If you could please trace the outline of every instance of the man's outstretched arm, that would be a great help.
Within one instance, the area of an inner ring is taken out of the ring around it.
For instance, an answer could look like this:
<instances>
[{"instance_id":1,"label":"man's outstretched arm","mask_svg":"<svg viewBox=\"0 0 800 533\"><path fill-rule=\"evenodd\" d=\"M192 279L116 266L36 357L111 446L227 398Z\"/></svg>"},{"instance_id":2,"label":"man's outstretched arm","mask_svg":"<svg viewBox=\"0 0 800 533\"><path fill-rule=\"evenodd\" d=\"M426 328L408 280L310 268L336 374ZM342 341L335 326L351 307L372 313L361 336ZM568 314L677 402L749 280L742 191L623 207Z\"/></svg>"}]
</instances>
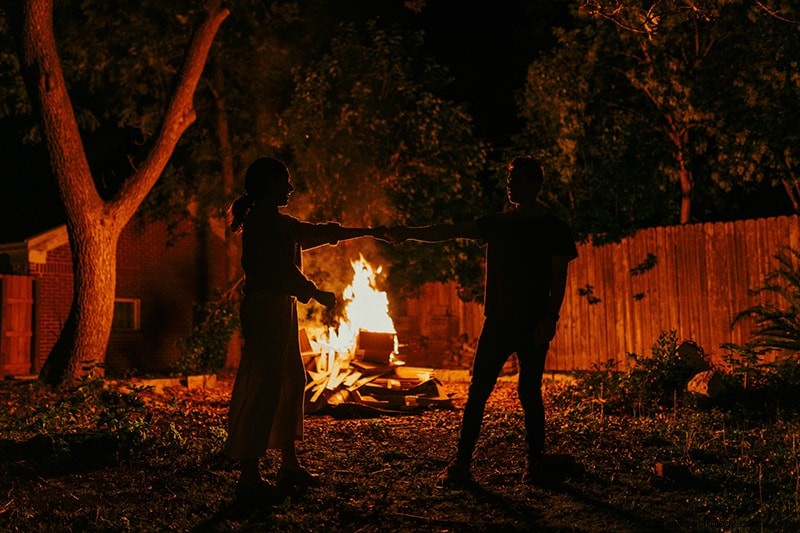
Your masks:
<instances>
[{"instance_id":1,"label":"man's outstretched arm","mask_svg":"<svg viewBox=\"0 0 800 533\"><path fill-rule=\"evenodd\" d=\"M476 240L480 239L477 223L474 221L469 221L455 224L447 223L413 227L405 226L398 226L388 229L386 233L386 238L391 242L401 242L407 240L413 240L427 242L436 242L454 239L471 239Z\"/></svg>"}]
</instances>

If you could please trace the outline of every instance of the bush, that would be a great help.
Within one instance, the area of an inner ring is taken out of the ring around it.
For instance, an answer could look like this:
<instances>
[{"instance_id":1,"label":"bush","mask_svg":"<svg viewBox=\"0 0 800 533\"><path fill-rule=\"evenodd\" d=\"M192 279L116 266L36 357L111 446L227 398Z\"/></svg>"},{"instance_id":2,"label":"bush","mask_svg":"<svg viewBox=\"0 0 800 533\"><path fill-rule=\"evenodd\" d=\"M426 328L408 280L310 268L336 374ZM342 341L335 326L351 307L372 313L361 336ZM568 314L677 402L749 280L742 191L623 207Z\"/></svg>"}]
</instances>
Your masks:
<instances>
[{"instance_id":1,"label":"bush","mask_svg":"<svg viewBox=\"0 0 800 533\"><path fill-rule=\"evenodd\" d=\"M179 372L183 374L201 374L217 372L224 367L228 346L233 334L239 327L239 320L236 300L229 296L223 296L218 299L209 302L197 309L201 319L199 323L188 336L178 342L181 355L177 365Z\"/></svg>"},{"instance_id":2,"label":"bush","mask_svg":"<svg viewBox=\"0 0 800 533\"><path fill-rule=\"evenodd\" d=\"M795 265L800 264L800 252L788 247L783 247L784 253L779 253L775 257L779 264L778 268L769 273L761 286L753 290L752 294L774 294L784 303L785 307L767 303L753 306L742 311L734 318L733 325L745 318L752 318L755 324L750 343L753 347L768 352L779 351L791 358L796 360L800 351L800 270Z\"/></svg>"},{"instance_id":3,"label":"bush","mask_svg":"<svg viewBox=\"0 0 800 533\"><path fill-rule=\"evenodd\" d=\"M129 387L125 390L107 387L102 378L91 376L79 380L73 384L56 389L45 387L41 382L35 381L20 386L26 388L25 403L17 403L0 420L7 430L24 434L47 434L70 433L78 429L92 428L93 430L106 432L116 437L123 448L129 448L148 439L151 426L150 417L141 394L146 387Z\"/></svg>"},{"instance_id":4,"label":"bush","mask_svg":"<svg viewBox=\"0 0 800 533\"><path fill-rule=\"evenodd\" d=\"M627 354L635 363L634 369L628 374L629 390L636 400L648 406L672 406L677 398L684 399L687 382L696 374L697 369L681 356L678 349L680 345L675 330L660 333L657 341L653 344L650 357L644 358L632 353Z\"/></svg>"},{"instance_id":5,"label":"bush","mask_svg":"<svg viewBox=\"0 0 800 533\"><path fill-rule=\"evenodd\" d=\"M683 403L687 402L686 385L697 371L695 364L681 355L676 330L662 332L652 347L650 357L644 357L630 352L626 356L634 362L634 368L628 372L616 371L617 362L609 361L604 367L594 366L593 370L573 372L576 382L558 394L557 401L573 403L577 400L585 400L584 405L602 404L605 413L639 413L673 406L676 399Z\"/></svg>"},{"instance_id":6,"label":"bush","mask_svg":"<svg viewBox=\"0 0 800 533\"><path fill-rule=\"evenodd\" d=\"M785 246L783 252L776 255L778 267L766 276L761 286L753 290L753 294L776 295L779 303L768 303L751 306L737 314L733 321L732 326L746 318L754 319L754 328L748 342L743 345L733 344L723 345L731 352L725 359L731 367L743 399L752 407L760 408L778 406L792 407L800 405L800 323L800 270L796 265L800 264L800 252Z\"/></svg>"}]
</instances>

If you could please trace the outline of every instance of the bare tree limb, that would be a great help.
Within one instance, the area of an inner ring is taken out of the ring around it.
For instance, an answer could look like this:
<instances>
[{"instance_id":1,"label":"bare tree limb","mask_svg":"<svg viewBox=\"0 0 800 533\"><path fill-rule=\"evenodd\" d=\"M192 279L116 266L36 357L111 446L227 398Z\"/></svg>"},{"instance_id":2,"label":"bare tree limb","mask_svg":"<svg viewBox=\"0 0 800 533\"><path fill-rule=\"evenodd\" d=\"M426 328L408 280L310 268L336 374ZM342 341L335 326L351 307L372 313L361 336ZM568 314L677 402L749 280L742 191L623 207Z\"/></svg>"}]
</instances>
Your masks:
<instances>
[{"instance_id":1,"label":"bare tree limb","mask_svg":"<svg viewBox=\"0 0 800 533\"><path fill-rule=\"evenodd\" d=\"M773 17L784 22L795 24L800 24L799 20L790 19L785 17L780 14L778 10L773 10L771 9L759 0L756 0L756 4L763 10L768 14Z\"/></svg>"},{"instance_id":2,"label":"bare tree limb","mask_svg":"<svg viewBox=\"0 0 800 533\"><path fill-rule=\"evenodd\" d=\"M179 77L178 85L167 107L155 144L135 174L125 182L116 196L109 204L118 221L125 223L132 217L138 207L161 175L181 136L194 121L196 117L193 105L193 96L203 71L215 36L221 24L229 14L229 10L221 8L219 0L211 0L206 7L206 14L195 31L189 44Z\"/></svg>"}]
</instances>

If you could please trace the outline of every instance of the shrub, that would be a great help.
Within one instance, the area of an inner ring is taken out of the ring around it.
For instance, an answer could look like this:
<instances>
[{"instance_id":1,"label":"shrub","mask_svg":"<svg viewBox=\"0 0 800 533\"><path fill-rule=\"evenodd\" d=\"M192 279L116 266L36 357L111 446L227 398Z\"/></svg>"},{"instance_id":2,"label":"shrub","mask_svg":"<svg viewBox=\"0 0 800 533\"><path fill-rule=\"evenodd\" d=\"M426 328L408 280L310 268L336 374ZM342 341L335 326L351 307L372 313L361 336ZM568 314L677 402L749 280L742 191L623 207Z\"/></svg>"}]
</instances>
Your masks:
<instances>
[{"instance_id":1,"label":"shrub","mask_svg":"<svg viewBox=\"0 0 800 533\"><path fill-rule=\"evenodd\" d=\"M726 360L733 370L744 399L756 407L770 407L774 405L789 407L800 405L800 367L798 358L800 354L800 270L796 265L800 264L800 252L785 246L775 257L779 267L767 274L761 286L751 292L756 295L763 294L776 296L777 303L765 303L752 306L738 313L733 320L732 326L748 317L754 320L754 328L747 343L740 345L731 343L723 346L731 352ZM778 355L772 360L768 360L768 355Z\"/></svg>"},{"instance_id":2,"label":"shrub","mask_svg":"<svg viewBox=\"0 0 800 533\"><path fill-rule=\"evenodd\" d=\"M672 407L677 397L683 404L686 400L686 384L697 371L692 361L682 357L676 331L672 330L661 333L653 345L650 357L643 357L634 353L628 353L627 357L634 362L634 367L628 372L616 371L616 362L610 361L602 367L595 365L591 371L579 371L572 373L576 379L573 385L556 394L555 400L561 403L573 403L583 400L583 405L592 407L596 404L602 404L605 413L632 413L644 414L644 412L665 407Z\"/></svg>"},{"instance_id":3,"label":"shrub","mask_svg":"<svg viewBox=\"0 0 800 533\"><path fill-rule=\"evenodd\" d=\"M79 430L95 430L104 431L117 437L122 448L127 448L147 440L151 427L150 416L141 394L147 387L129 387L125 390L107 387L102 378L91 376L81 379L70 385L55 389L45 387L41 382L35 381L27 385L26 403L19 402L0 420L7 430L24 434L36 433L45 434L69 433Z\"/></svg>"},{"instance_id":4,"label":"shrub","mask_svg":"<svg viewBox=\"0 0 800 533\"><path fill-rule=\"evenodd\" d=\"M179 372L186 374L200 374L216 372L224 367L228 346L233 334L239 327L239 322L236 300L228 295L224 295L218 299L211 301L196 309L201 318L199 323L188 336L181 339L178 343L181 355L177 365Z\"/></svg>"},{"instance_id":5,"label":"shrub","mask_svg":"<svg viewBox=\"0 0 800 533\"><path fill-rule=\"evenodd\" d=\"M800 353L800 271L795 265L800 264L800 252L788 247L783 247L784 253L779 253L775 257L779 264L778 268L769 273L761 286L753 290L753 294L774 294L786 305L783 307L769 303L752 306L738 313L733 322L734 324L747 317L754 319L755 327L751 335L750 344L767 352L779 350L791 358L796 359Z\"/></svg>"},{"instance_id":6,"label":"shrub","mask_svg":"<svg viewBox=\"0 0 800 533\"><path fill-rule=\"evenodd\" d=\"M679 354L679 344L675 329L668 332L662 332L652 347L650 357L644 358L629 352L628 357L634 361L635 366L628 375L629 390L636 400L651 406L662 406L673 405L676 396L683 398L687 383L696 372L695 368Z\"/></svg>"}]
</instances>

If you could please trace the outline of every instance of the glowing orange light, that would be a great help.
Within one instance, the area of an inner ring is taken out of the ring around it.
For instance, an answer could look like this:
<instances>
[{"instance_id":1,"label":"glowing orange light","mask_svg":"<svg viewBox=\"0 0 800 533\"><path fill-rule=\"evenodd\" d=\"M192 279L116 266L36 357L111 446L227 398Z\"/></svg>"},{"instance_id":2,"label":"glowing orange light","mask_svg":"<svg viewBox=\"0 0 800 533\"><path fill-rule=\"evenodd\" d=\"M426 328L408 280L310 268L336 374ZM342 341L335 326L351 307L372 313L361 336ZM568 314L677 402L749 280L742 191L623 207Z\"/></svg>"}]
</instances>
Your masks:
<instances>
[{"instance_id":1,"label":"glowing orange light","mask_svg":"<svg viewBox=\"0 0 800 533\"><path fill-rule=\"evenodd\" d=\"M336 375L346 376L339 372L349 367L349 363L355 358L359 332L363 331L394 334L394 348L390 356L391 363L400 364L396 359L398 345L395 327L389 313L389 303L386 293L376 288L376 275L381 273L380 267L376 270L359 254L359 260L350 261L354 272L352 283L344 289L342 297L346 303L338 328L329 328L326 333L317 332L313 341L320 355L317 359L317 371L330 374L328 389L338 386Z\"/></svg>"}]
</instances>

